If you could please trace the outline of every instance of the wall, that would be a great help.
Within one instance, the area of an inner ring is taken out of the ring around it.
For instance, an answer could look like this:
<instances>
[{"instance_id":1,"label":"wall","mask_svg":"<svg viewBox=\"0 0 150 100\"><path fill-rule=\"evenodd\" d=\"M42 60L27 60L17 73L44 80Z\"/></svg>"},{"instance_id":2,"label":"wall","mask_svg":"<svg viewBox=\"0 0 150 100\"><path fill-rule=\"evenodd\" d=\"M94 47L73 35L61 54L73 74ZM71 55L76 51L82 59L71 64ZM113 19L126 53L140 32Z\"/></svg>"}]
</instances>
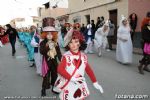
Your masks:
<instances>
[{"instance_id":1,"label":"wall","mask_svg":"<svg viewBox=\"0 0 150 100\"><path fill-rule=\"evenodd\" d=\"M70 13L70 15L69 15L69 21L70 23L73 23L73 20L72 20L75 16L81 16L81 23L83 23L86 24L86 18L85 18L85 15L87 15L90 14L91 19L94 19L96 24L97 19L98 16L104 16L105 17L105 19L108 19L109 18L109 10L117 9L118 10L118 21L117 21L119 25L120 17L123 14L123 15L128 16L128 0L120 0L118 2L112 2L113 0L105 0L106 1L108 2L108 1L111 1L112 3L106 4L106 5L101 5L99 7L94 7L95 8L87 9L87 10L83 10L84 7L82 3L84 2L82 0L80 0L80 3L79 0L69 0L69 6L70 8L69 9L71 9L71 11L72 13ZM79 6L76 6L76 8L77 10L72 10L75 9L75 6L73 4L75 4L76 2L77 4L81 4ZM88 0L86 0L87 2L85 4L90 5L90 4L88 4ZM92 0L89 0L89 3L90 3L90 1L92 1ZM100 0L97 0L97 1L100 1ZM101 1L104 1L104 0L101 0ZM77 1L79 2L77 3ZM93 4L93 6L95 5ZM78 10L78 12L76 12ZM73 13L74 11L75 13ZM86 6L89 7L89 6ZM125 9L125 8L127 8ZM79 10L79 9L81 9ZM103 2L104 3L104 2Z\"/></svg>"},{"instance_id":2,"label":"wall","mask_svg":"<svg viewBox=\"0 0 150 100\"><path fill-rule=\"evenodd\" d=\"M48 17L52 17L57 18L55 17L61 16L67 14L67 8L57 8L53 9L49 8L48 9L42 8L41 11L41 16L39 17L43 18Z\"/></svg>"},{"instance_id":3,"label":"wall","mask_svg":"<svg viewBox=\"0 0 150 100\"><path fill-rule=\"evenodd\" d=\"M138 18L138 22L136 30L136 32L139 32L140 30L141 22L144 17L145 17L147 12L150 11L150 0L129 0L128 4L129 2L128 6L129 4L129 11L128 15L129 15L134 12L135 13L137 14Z\"/></svg>"},{"instance_id":4,"label":"wall","mask_svg":"<svg viewBox=\"0 0 150 100\"><path fill-rule=\"evenodd\" d=\"M114 0L93 0L95 1L91 0L85 0L85 3L84 0L68 0L68 2L69 6L68 4L69 9L69 13L72 13L77 12L81 10L88 9L86 8L91 8L97 6L102 5L116 1Z\"/></svg>"}]
</instances>

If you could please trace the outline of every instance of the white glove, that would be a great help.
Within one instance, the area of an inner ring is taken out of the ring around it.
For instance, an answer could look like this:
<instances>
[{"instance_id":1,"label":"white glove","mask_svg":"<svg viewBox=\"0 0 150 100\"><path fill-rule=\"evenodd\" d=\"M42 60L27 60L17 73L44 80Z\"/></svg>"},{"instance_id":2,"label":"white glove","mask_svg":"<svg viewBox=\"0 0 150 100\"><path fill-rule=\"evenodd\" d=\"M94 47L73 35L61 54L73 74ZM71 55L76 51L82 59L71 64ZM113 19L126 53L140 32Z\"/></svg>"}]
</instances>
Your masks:
<instances>
[{"instance_id":1,"label":"white glove","mask_svg":"<svg viewBox=\"0 0 150 100\"><path fill-rule=\"evenodd\" d=\"M102 86L97 83L99 82L95 82L94 84L93 82L93 86L97 89L102 93L104 93Z\"/></svg>"}]
</instances>

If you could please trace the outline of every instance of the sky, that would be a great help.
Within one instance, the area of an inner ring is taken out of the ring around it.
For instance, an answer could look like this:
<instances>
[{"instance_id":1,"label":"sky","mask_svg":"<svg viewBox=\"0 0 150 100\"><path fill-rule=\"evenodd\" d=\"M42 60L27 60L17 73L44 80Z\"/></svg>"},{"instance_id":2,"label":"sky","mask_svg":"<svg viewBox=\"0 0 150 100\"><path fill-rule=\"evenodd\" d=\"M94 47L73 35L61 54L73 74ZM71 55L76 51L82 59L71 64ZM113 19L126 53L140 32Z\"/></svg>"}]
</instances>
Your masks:
<instances>
[{"instance_id":1,"label":"sky","mask_svg":"<svg viewBox=\"0 0 150 100\"><path fill-rule=\"evenodd\" d=\"M68 0L1 0L0 5L0 25L4 25L10 22L11 19L23 17L32 16L37 16L37 7L42 6L42 4L46 3L46 2L50 1L51 6L55 5L57 1L58 3L58 7L63 8L67 8L68 6Z\"/></svg>"}]
</instances>

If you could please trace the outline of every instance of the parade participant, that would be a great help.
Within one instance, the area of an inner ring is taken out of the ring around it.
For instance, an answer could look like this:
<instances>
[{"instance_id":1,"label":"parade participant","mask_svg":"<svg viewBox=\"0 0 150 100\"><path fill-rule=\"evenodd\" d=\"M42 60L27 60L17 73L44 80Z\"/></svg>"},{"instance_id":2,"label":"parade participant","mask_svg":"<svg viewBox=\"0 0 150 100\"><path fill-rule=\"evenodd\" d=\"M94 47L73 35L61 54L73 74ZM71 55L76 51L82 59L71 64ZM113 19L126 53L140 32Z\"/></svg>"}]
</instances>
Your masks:
<instances>
[{"instance_id":1,"label":"parade participant","mask_svg":"<svg viewBox=\"0 0 150 100\"><path fill-rule=\"evenodd\" d=\"M8 34L9 35L9 39L12 49L12 56L14 56L16 52L15 46L16 40L16 38L17 36L19 40L19 37L16 29L14 28L9 24L7 24L6 27L7 29L4 35L4 36Z\"/></svg>"},{"instance_id":2,"label":"parade participant","mask_svg":"<svg viewBox=\"0 0 150 100\"><path fill-rule=\"evenodd\" d=\"M57 40L58 36L57 38L58 33L53 26L47 26L43 28L43 30L42 34L45 34L41 37L45 39L40 43L40 52L43 56L42 68L42 72L43 80L42 85L41 96L46 96L46 89L50 89L51 86L52 88L52 92L55 93L57 92L53 91L53 87L55 82L57 78L57 69L58 61L57 59L61 60L61 52L59 46L57 42ZM49 18L49 20L54 20L53 19L53 18ZM51 24L55 23L52 21ZM46 36L45 38L43 37ZM46 65L48 66L45 66Z\"/></svg>"},{"instance_id":3,"label":"parade participant","mask_svg":"<svg viewBox=\"0 0 150 100\"><path fill-rule=\"evenodd\" d=\"M36 30L34 34L34 35L31 41L31 44L34 48L34 59L36 67L36 70L38 71L36 71L38 75L41 75L42 76L41 68L42 64L42 57L39 51L40 41L40 36L38 32Z\"/></svg>"},{"instance_id":4,"label":"parade participant","mask_svg":"<svg viewBox=\"0 0 150 100\"><path fill-rule=\"evenodd\" d=\"M62 25L61 26L61 33L63 41L64 41L64 38L67 33L70 29L71 25L70 23L66 23Z\"/></svg>"},{"instance_id":5,"label":"parade participant","mask_svg":"<svg viewBox=\"0 0 150 100\"><path fill-rule=\"evenodd\" d=\"M149 70L148 66L150 63L150 18L146 18L143 20L142 27L142 34L143 46L142 50L143 48L143 58L139 61L140 65L138 66L139 72L140 74L144 74L144 71L143 70L150 72L150 68Z\"/></svg>"},{"instance_id":6,"label":"parade participant","mask_svg":"<svg viewBox=\"0 0 150 100\"><path fill-rule=\"evenodd\" d=\"M94 31L92 28L92 26L89 20L85 31L85 35L84 35L86 40L87 46L87 47L84 52L87 53L93 53L93 49L91 48L93 48L93 44L94 34L93 35Z\"/></svg>"},{"instance_id":7,"label":"parade participant","mask_svg":"<svg viewBox=\"0 0 150 100\"><path fill-rule=\"evenodd\" d=\"M121 63L124 64L131 64L132 62L132 57L133 47L130 34L130 29L129 24L126 18L122 15L121 18L120 25L118 29L117 37L117 41L116 56L116 60Z\"/></svg>"},{"instance_id":8,"label":"parade participant","mask_svg":"<svg viewBox=\"0 0 150 100\"><path fill-rule=\"evenodd\" d=\"M0 28L0 47L3 47L3 41L2 40L5 30L1 25Z\"/></svg>"},{"instance_id":9,"label":"parade participant","mask_svg":"<svg viewBox=\"0 0 150 100\"><path fill-rule=\"evenodd\" d=\"M28 54L30 65L29 67L35 67L34 56L34 48L31 44L31 41L36 31L36 27L32 25L30 28L29 37L29 44L27 44L28 49L28 51L29 49Z\"/></svg>"},{"instance_id":10,"label":"parade participant","mask_svg":"<svg viewBox=\"0 0 150 100\"><path fill-rule=\"evenodd\" d=\"M95 34L94 44L98 51L98 56L100 57L102 54L102 48L106 49L107 43L108 45L107 37L108 33L110 28L109 29L109 25L108 21L106 22L105 23L101 28L98 28Z\"/></svg>"},{"instance_id":11,"label":"parade participant","mask_svg":"<svg viewBox=\"0 0 150 100\"><path fill-rule=\"evenodd\" d=\"M54 90L60 91L59 99L60 98L62 100L82 100L88 96L89 94L89 89L88 89L84 74L86 72L90 78L93 83L93 85L96 89L100 90L101 93L103 93L103 89L102 89L101 85L99 85L97 81L93 71L88 63L88 61L87 56L83 53L80 51L83 50L86 48L86 44L83 35L78 31L71 29L67 34L65 38L65 47L68 48L69 51L68 51L64 54L62 59L58 67L58 71L60 77L61 76L65 79L63 80L67 80L65 84L61 88L60 86L61 82L59 78L60 78L59 76L56 82L55 81L55 86Z\"/></svg>"}]
</instances>

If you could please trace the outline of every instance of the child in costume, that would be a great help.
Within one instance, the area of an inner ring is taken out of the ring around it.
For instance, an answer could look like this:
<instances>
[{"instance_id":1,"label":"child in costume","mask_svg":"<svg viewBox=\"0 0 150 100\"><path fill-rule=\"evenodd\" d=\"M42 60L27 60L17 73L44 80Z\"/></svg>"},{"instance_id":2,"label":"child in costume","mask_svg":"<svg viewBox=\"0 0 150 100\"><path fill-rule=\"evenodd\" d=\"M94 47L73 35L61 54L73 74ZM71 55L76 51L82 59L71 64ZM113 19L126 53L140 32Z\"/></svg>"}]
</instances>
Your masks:
<instances>
[{"instance_id":1,"label":"child in costume","mask_svg":"<svg viewBox=\"0 0 150 100\"><path fill-rule=\"evenodd\" d=\"M62 100L82 100L88 96L89 94L89 89L88 89L86 81L84 75L85 71L87 73L93 83L93 85L96 89L100 90L101 93L103 93L103 89L102 89L101 85L99 85L94 74L94 73L91 68L89 64L88 65L88 60L86 55L80 51L83 50L86 48L86 44L84 38L80 32L75 30L71 29L67 34L65 38L65 47L68 48L69 51L68 51L64 54L60 63L57 70L59 74L59 76L64 78L65 81L66 79L66 83L63 84L65 85L60 86L63 82L58 78L56 82L55 81L55 86L54 90L60 92L59 98Z\"/></svg>"},{"instance_id":2,"label":"child in costume","mask_svg":"<svg viewBox=\"0 0 150 100\"><path fill-rule=\"evenodd\" d=\"M102 54L102 48L106 49L107 44L108 44L107 40L107 36L109 31L109 24L107 20L104 25L100 28L98 28L95 34L95 37L94 42L95 46L98 50L98 56L100 57Z\"/></svg>"},{"instance_id":3,"label":"child in costume","mask_svg":"<svg viewBox=\"0 0 150 100\"><path fill-rule=\"evenodd\" d=\"M119 29L118 27L117 39L116 52L116 59L119 63L126 64L130 64L132 63L133 47L133 46L130 33L130 29L127 18L122 15L121 17Z\"/></svg>"},{"instance_id":4,"label":"child in costume","mask_svg":"<svg viewBox=\"0 0 150 100\"><path fill-rule=\"evenodd\" d=\"M34 59L36 67L36 70L37 74L42 76L41 68L42 64L42 57L39 51L40 46L39 48L40 45L40 39L41 41L39 33L36 31L35 31L34 35L31 41L31 45L34 47Z\"/></svg>"},{"instance_id":5,"label":"child in costume","mask_svg":"<svg viewBox=\"0 0 150 100\"><path fill-rule=\"evenodd\" d=\"M54 91L53 90L54 84L57 78L57 73L58 59L61 60L61 54L59 46L57 42L57 35L58 33L53 26L47 26L43 28L42 36L40 36L44 39L40 44L40 52L43 56L42 71L43 81L42 85L41 96L46 96L46 89L50 89L51 85L52 87L52 92L54 93L58 93ZM44 65L44 61L47 65L47 67L45 66ZM53 20L53 18L50 18L50 20ZM45 39L44 37L45 35Z\"/></svg>"}]
</instances>

